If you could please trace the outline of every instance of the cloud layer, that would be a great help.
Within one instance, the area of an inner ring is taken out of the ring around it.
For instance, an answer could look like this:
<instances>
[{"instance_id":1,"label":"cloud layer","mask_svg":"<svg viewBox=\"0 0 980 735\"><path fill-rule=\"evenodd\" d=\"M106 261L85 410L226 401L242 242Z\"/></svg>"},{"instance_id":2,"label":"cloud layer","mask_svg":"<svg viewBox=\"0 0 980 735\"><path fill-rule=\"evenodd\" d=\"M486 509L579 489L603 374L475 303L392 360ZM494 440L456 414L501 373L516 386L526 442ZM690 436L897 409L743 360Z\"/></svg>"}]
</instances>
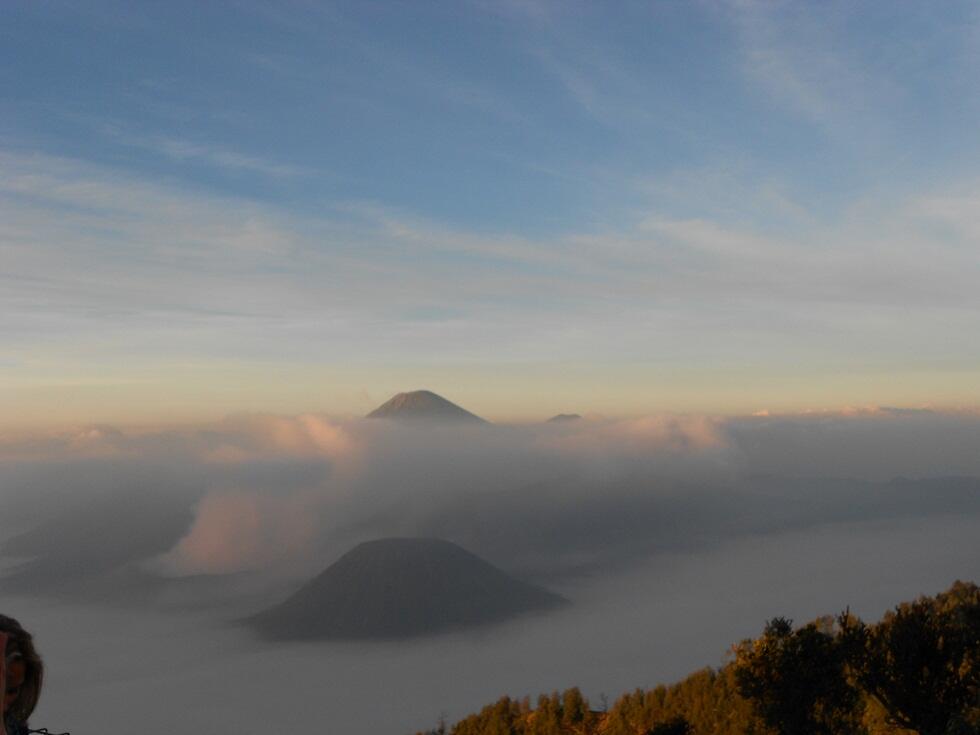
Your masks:
<instances>
[{"instance_id":1,"label":"cloud layer","mask_svg":"<svg viewBox=\"0 0 980 735\"><path fill-rule=\"evenodd\" d=\"M570 423L529 426L422 427L381 420L339 420L321 415L238 417L209 425L153 431L91 428L45 436L6 438L0 446L0 472L4 481L6 556L35 560L18 572L24 583L77 586L91 576L129 574L142 580L238 573L260 574L276 585L311 575L359 541L386 536L436 536L453 540L511 570L544 578L618 565L661 551L709 546L729 538L838 522L980 510L980 463L974 450L980 438L980 417L973 413L949 414L876 409L845 413L720 419L701 416L659 415L627 420L585 419Z\"/></svg>"}]
</instances>

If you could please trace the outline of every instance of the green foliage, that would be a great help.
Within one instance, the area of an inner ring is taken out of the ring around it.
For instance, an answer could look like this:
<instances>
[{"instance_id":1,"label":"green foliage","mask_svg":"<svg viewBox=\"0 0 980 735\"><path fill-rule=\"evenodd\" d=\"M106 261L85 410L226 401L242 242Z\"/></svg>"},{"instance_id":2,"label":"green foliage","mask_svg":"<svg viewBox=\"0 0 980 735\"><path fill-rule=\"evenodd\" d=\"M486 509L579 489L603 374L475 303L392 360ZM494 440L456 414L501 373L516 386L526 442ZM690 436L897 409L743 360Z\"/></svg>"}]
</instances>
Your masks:
<instances>
[{"instance_id":1,"label":"green foliage","mask_svg":"<svg viewBox=\"0 0 980 735\"><path fill-rule=\"evenodd\" d=\"M691 735L692 729L687 720L682 717L676 717L665 722L661 723L647 731L646 735Z\"/></svg>"},{"instance_id":2,"label":"green foliage","mask_svg":"<svg viewBox=\"0 0 980 735\"><path fill-rule=\"evenodd\" d=\"M948 592L901 605L878 623L869 626L845 612L836 619L822 618L794 630L790 621L779 617L769 621L758 639L744 641L734 648L735 660L723 668L698 671L676 684L623 694L608 711L594 712L577 688L540 696L533 709L527 698L519 701L504 697L454 725L452 735L980 735L980 588L958 581ZM424 735L446 735L445 725Z\"/></svg>"},{"instance_id":3,"label":"green foliage","mask_svg":"<svg viewBox=\"0 0 980 735\"><path fill-rule=\"evenodd\" d=\"M752 700L761 718L780 735L860 735L866 732L862 722L863 709L860 694L851 684L847 675L846 647L842 639L818 621L794 630L790 620L777 617L766 624L762 637L753 641L745 641L736 648L735 675L740 694Z\"/></svg>"},{"instance_id":4,"label":"green foliage","mask_svg":"<svg viewBox=\"0 0 980 735\"><path fill-rule=\"evenodd\" d=\"M477 715L471 715L458 723L452 728L453 735L524 735L528 732L526 728L526 723L531 710L527 700L519 702L508 697L503 697L495 703L483 708Z\"/></svg>"},{"instance_id":5,"label":"green foliage","mask_svg":"<svg viewBox=\"0 0 980 735\"><path fill-rule=\"evenodd\" d=\"M958 581L948 591L933 598L923 597L913 602L900 605L877 624L869 626L860 621L842 618L843 638L848 649L848 657L857 682L861 688L880 703L893 723L924 735L946 735L978 732L980 723L980 587Z\"/></svg>"},{"instance_id":6,"label":"green foliage","mask_svg":"<svg viewBox=\"0 0 980 735\"><path fill-rule=\"evenodd\" d=\"M594 731L599 715L591 710L588 702L577 688L571 688L560 694L540 695L535 709L531 708L527 699L519 701L504 697L479 712L460 721L452 730L452 735L591 735Z\"/></svg>"},{"instance_id":7,"label":"green foliage","mask_svg":"<svg viewBox=\"0 0 980 735\"><path fill-rule=\"evenodd\" d=\"M661 686L645 691L639 689L620 698L609 712L605 732L609 735L634 735L651 732L682 717L697 735L756 735L764 732L763 726L753 711L750 703L738 694L732 667L728 666L719 671L708 669L696 672L679 683L669 686Z\"/></svg>"}]
</instances>

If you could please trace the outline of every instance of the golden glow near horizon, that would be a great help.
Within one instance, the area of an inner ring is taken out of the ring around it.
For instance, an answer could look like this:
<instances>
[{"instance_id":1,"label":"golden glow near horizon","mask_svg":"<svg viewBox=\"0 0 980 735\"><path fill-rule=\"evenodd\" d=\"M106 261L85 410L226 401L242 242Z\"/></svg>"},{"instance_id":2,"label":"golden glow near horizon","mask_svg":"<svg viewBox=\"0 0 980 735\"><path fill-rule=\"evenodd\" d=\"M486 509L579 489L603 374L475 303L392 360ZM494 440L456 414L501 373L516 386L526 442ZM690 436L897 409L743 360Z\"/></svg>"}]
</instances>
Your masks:
<instances>
[{"instance_id":1,"label":"golden glow near horizon","mask_svg":"<svg viewBox=\"0 0 980 735\"><path fill-rule=\"evenodd\" d=\"M625 13L553 2L543 14L486 4L434 6L421 16L395 4L367 11L355 2L343 12L349 26L312 12L306 34L279 33L265 11L208 5L212 23L197 23L197 9L136 3L124 31L96 4L80 4L69 18L37 3L18 4L2 49L11 80L0 141L0 425L199 421L239 412L364 414L396 392L426 387L494 421L534 421L561 411L630 416L660 411L735 414L876 405L956 407L980 404L979 154L977 105L937 105L936 100L980 100L975 13L964 7L928 8L943 21L924 25L916 13L890 17L886 29L874 13L830 13L808 3L681 3L665 14L654 4ZM85 70L61 63L69 35ZM461 41L432 47L431 37L447 32ZM910 42L931 52L907 55ZM224 29L216 48L211 27Z\"/></svg>"},{"instance_id":2,"label":"golden glow near horizon","mask_svg":"<svg viewBox=\"0 0 980 735\"><path fill-rule=\"evenodd\" d=\"M249 413L294 414L320 412L341 416L362 416L398 392L426 388L494 422L521 422L542 420L558 413L596 414L611 417L665 412L734 415L840 410L846 407L889 406L911 408L955 409L980 405L977 371L927 365L903 372L869 367L859 371L827 368L789 372L757 366L680 369L651 365L510 364L489 366L407 366L394 370L377 366L285 365L191 362L172 365L79 369L72 373L6 370L0 393L5 408L0 424L6 429L94 423L121 424L165 424L215 420L230 414Z\"/></svg>"}]
</instances>

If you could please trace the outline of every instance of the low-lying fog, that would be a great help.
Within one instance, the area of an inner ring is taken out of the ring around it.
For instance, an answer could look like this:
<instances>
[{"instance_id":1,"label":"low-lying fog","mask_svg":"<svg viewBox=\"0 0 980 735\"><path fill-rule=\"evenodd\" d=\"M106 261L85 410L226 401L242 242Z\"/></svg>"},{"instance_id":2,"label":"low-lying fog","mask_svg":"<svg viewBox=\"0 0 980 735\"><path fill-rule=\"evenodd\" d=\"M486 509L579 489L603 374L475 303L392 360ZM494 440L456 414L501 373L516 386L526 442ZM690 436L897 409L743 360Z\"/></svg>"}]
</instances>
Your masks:
<instances>
[{"instance_id":1,"label":"low-lying fog","mask_svg":"<svg viewBox=\"0 0 980 735\"><path fill-rule=\"evenodd\" d=\"M801 621L849 607L871 619L899 601L943 590L955 579L980 579L980 480L980 420L976 415L880 410L852 414L728 419L663 416L623 421L585 420L565 425L444 429L377 421L334 421L322 416L236 418L208 427L129 431L102 427L43 436L0 438L2 609L34 632L49 673L33 726L83 733L259 730L405 734L469 712L507 693L518 697L579 685L597 707L604 692L611 702L623 691L671 681L703 666L721 664L730 643L758 633L766 619L783 614ZM568 608L483 629L399 643L268 643L232 621L275 603L360 541L397 534L447 537L517 576L545 585L573 600Z\"/></svg>"}]
</instances>

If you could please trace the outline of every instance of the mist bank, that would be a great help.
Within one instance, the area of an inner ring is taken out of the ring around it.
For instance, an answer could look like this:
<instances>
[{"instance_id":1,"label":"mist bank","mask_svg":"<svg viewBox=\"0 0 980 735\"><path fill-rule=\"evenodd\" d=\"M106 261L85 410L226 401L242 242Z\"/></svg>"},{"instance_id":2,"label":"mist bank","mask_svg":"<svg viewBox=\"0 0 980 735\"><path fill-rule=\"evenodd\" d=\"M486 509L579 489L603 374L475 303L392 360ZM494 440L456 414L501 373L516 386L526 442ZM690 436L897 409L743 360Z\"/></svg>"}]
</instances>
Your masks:
<instances>
[{"instance_id":1,"label":"mist bank","mask_svg":"<svg viewBox=\"0 0 980 735\"><path fill-rule=\"evenodd\" d=\"M433 726L441 715L453 722L503 695L520 698L577 686L596 704L605 692L611 705L618 693L675 681L702 667L722 665L732 642L759 634L763 622L779 614L801 622L848 607L867 621L877 619L897 602L946 589L954 579L980 579L980 518L910 518L839 524L726 541L711 549L662 553L614 573L567 580L555 588L575 603L550 615L531 617L497 627L396 643L266 643L206 611L128 609L5 595L4 610L29 626L47 663L46 689L31 725L54 731L165 734L176 728L220 732L259 728L273 732L325 730L361 735L402 735Z\"/></svg>"},{"instance_id":2,"label":"mist bank","mask_svg":"<svg viewBox=\"0 0 980 735\"><path fill-rule=\"evenodd\" d=\"M738 417L656 415L625 420L591 419L535 425L407 425L385 420L339 420L323 415L233 417L211 424L150 431L105 426L0 439L0 491L6 511L0 521L4 589L117 602L258 609L284 597L358 543L377 538L422 536L448 539L527 580L546 582L628 566L653 555L712 548L728 539L758 537L835 523L980 514L980 418L977 414L875 409L831 414Z\"/></svg>"},{"instance_id":3,"label":"mist bank","mask_svg":"<svg viewBox=\"0 0 980 735\"><path fill-rule=\"evenodd\" d=\"M57 729L165 733L176 725L218 731L259 727L273 731L324 727L346 732L400 734L431 726L440 715L456 719L505 693L515 697L579 686L590 699L678 679L695 669L720 663L730 643L757 633L762 620L778 614L805 621L826 612L829 599L873 620L896 601L943 590L955 579L980 579L980 419L973 415L879 410L848 414L727 418L663 415L626 420L587 419L536 426L410 426L382 420L340 420L321 415L232 417L213 424L150 430L107 426L0 440L0 583L6 609L32 629L50 668L47 689L32 724ZM543 583L572 604L541 614L484 628L393 643L267 642L233 622L284 601L359 542L390 536L444 537L522 580ZM388 692L385 707L377 707L378 691Z\"/></svg>"}]
</instances>

